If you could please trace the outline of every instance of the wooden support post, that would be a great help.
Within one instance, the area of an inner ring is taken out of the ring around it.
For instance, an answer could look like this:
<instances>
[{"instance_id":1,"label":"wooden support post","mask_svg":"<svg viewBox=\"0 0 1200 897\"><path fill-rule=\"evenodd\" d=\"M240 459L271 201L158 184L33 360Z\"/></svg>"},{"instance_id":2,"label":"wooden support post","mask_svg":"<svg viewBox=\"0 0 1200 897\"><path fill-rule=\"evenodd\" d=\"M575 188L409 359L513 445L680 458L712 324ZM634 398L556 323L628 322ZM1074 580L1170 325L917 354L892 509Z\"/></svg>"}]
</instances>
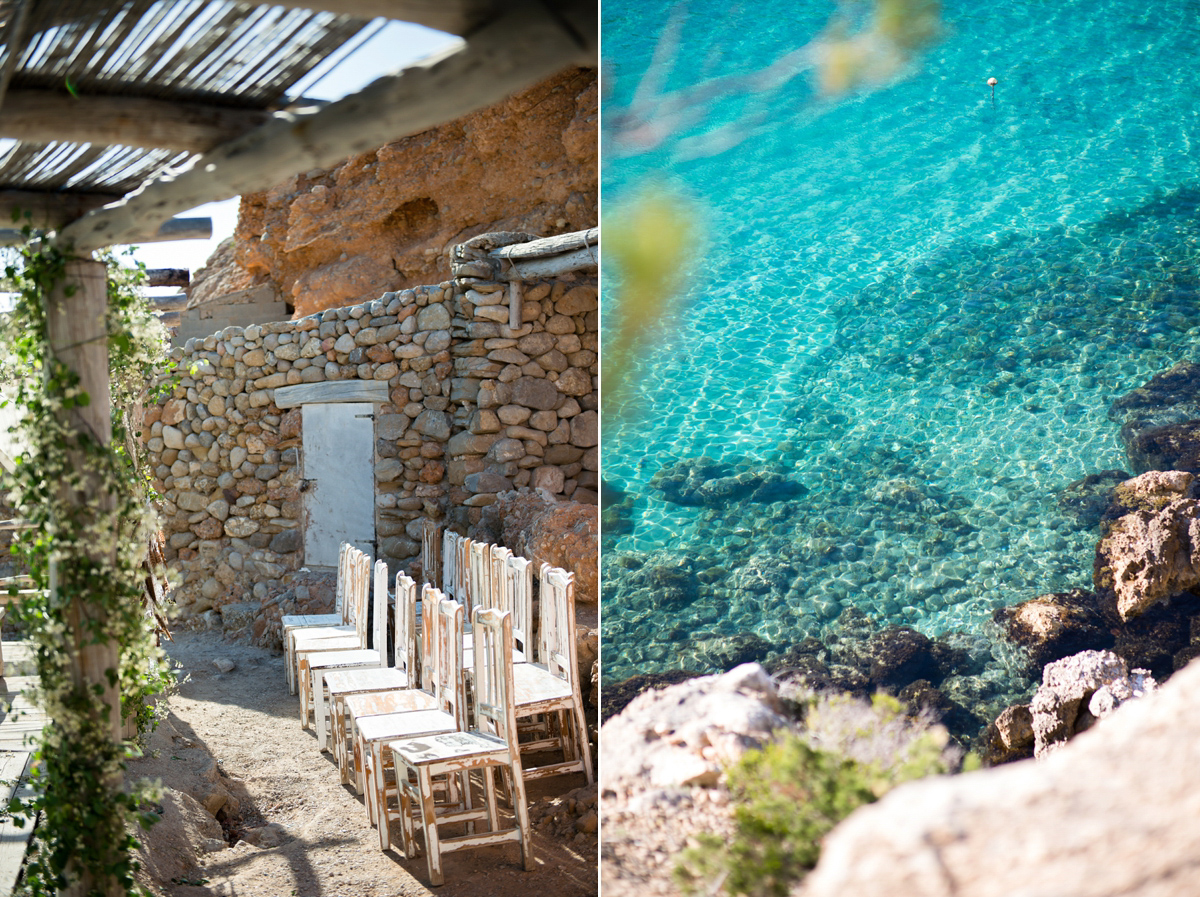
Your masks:
<instances>
[{"instance_id":1,"label":"wooden support post","mask_svg":"<svg viewBox=\"0 0 1200 897\"><path fill-rule=\"evenodd\" d=\"M86 433L105 445L111 441L111 399L108 366L108 349L105 317L107 304L106 270L104 265L89 258L67 261L65 277L47 299L47 327L51 355L79 375L80 388L90 396L88 405L70 410L67 422L72 430ZM110 684L106 671L118 666L118 646L112 642L94 643L88 632L90 623L106 623L105 610L74 595L67 611L71 673L76 686L100 687L104 704L108 707L108 730L113 742L120 741L122 728L119 691ZM97 482L84 479L85 487L63 497L71 504L101 513L112 508L115 497L97 488ZM114 882L91 882L86 875L62 893L84 895L94 888L105 894L123 893ZM51 601L58 600L59 562L52 562L50 570ZM121 788L121 775L118 771L108 786L115 791ZM92 550L105 551L103 545Z\"/></svg>"},{"instance_id":2,"label":"wooden support post","mask_svg":"<svg viewBox=\"0 0 1200 897\"><path fill-rule=\"evenodd\" d=\"M513 279L508 284L509 314L509 326L511 330L518 330L522 325L523 310L522 307L522 289L520 281Z\"/></svg>"}]
</instances>

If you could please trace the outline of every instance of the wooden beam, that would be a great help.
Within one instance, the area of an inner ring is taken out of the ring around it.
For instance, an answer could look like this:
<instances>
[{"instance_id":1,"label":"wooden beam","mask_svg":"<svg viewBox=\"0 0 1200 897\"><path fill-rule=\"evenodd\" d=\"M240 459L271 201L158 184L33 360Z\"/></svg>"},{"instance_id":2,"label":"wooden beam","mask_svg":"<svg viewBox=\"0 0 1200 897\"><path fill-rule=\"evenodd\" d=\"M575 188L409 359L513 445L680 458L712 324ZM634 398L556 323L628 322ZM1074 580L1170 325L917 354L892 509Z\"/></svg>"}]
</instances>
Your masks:
<instances>
[{"instance_id":1,"label":"wooden beam","mask_svg":"<svg viewBox=\"0 0 1200 897\"><path fill-rule=\"evenodd\" d=\"M190 269L182 269L166 268L164 269L146 269L147 285L151 287L187 287L190 282Z\"/></svg>"},{"instance_id":2,"label":"wooden beam","mask_svg":"<svg viewBox=\"0 0 1200 897\"><path fill-rule=\"evenodd\" d=\"M53 91L13 90L8 93L0 120L0 136L34 143L65 142L167 149L200 153L260 126L270 119L271 113L259 110L232 109L206 105L180 103L141 97L105 96L74 96Z\"/></svg>"},{"instance_id":3,"label":"wooden beam","mask_svg":"<svg viewBox=\"0 0 1200 897\"><path fill-rule=\"evenodd\" d=\"M497 248L488 253L491 257L514 259L539 258L559 254L577 249L590 247L598 251L599 235L599 227L586 230L553 236Z\"/></svg>"},{"instance_id":4,"label":"wooden beam","mask_svg":"<svg viewBox=\"0 0 1200 897\"><path fill-rule=\"evenodd\" d=\"M298 407L305 404L315 404L353 402L363 402L384 403L388 401L389 391L387 383L378 381L345 380L277 387L274 392L273 400L278 408L283 409Z\"/></svg>"},{"instance_id":5,"label":"wooden beam","mask_svg":"<svg viewBox=\"0 0 1200 897\"><path fill-rule=\"evenodd\" d=\"M500 273L502 279L510 281L516 280L527 281L553 277L576 271L596 269L598 261L598 251L594 246L554 256L547 256L515 262L511 262L511 266Z\"/></svg>"},{"instance_id":6,"label":"wooden beam","mask_svg":"<svg viewBox=\"0 0 1200 897\"><path fill-rule=\"evenodd\" d=\"M212 235L212 218L173 218L163 223L156 233L141 238L135 242L141 244L157 242L168 242L195 239L210 239ZM13 228L0 228L0 245L22 245L26 239L20 230Z\"/></svg>"},{"instance_id":7,"label":"wooden beam","mask_svg":"<svg viewBox=\"0 0 1200 897\"><path fill-rule=\"evenodd\" d=\"M503 6L499 0L279 0L278 5L290 8L317 10L365 18L383 17L395 20L411 22L451 34L467 35L493 16Z\"/></svg>"},{"instance_id":8,"label":"wooden beam","mask_svg":"<svg viewBox=\"0 0 1200 897\"><path fill-rule=\"evenodd\" d=\"M91 210L122 199L121 194L50 192L8 189L0 191L0 223L14 222L21 226L27 221L35 228L52 229L74 220Z\"/></svg>"},{"instance_id":9,"label":"wooden beam","mask_svg":"<svg viewBox=\"0 0 1200 897\"><path fill-rule=\"evenodd\" d=\"M563 24L558 7L553 14L531 0L504 4L504 12L469 37L465 47L434 57L379 80L359 92L311 113L281 114L267 124L204 155L188 169L159 177L115 205L91 212L61 230L58 239L82 252L110 245L143 242L169 216L206 203L270 188L290 176L316 168L330 168L352 155L370 151L390 141L428 129L494 103L571 65L595 65L594 50ZM595 0L572 0L575 5L595 10Z\"/></svg>"}]
</instances>

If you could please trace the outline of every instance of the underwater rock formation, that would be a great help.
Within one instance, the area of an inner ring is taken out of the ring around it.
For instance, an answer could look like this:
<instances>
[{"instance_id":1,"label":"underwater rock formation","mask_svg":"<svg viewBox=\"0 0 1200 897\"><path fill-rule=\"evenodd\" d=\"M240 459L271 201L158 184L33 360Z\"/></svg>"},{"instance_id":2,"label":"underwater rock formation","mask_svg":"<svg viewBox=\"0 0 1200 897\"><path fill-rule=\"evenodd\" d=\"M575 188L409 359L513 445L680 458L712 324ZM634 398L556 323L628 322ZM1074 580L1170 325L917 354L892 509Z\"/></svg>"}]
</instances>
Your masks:
<instances>
[{"instance_id":1,"label":"underwater rock formation","mask_svg":"<svg viewBox=\"0 0 1200 897\"><path fill-rule=\"evenodd\" d=\"M743 500L766 503L786 500L804 495L808 491L804 485L788 478L783 471L771 469L760 462L750 469L737 469L741 466L702 457L693 459L684 459L660 469L651 480L651 486L661 492L665 500L678 504L717 507Z\"/></svg>"},{"instance_id":2,"label":"underwater rock formation","mask_svg":"<svg viewBox=\"0 0 1200 897\"><path fill-rule=\"evenodd\" d=\"M1047 664L1084 650L1112 648L1113 637L1104 624L1094 593L1079 588L1065 592L1044 594L1016 605L997 609L992 619L1004 628L1008 639L1028 650L1032 670L1040 670Z\"/></svg>"},{"instance_id":3,"label":"underwater rock formation","mask_svg":"<svg viewBox=\"0 0 1200 897\"><path fill-rule=\"evenodd\" d=\"M1105 513L1113 502L1113 493L1116 486L1130 478L1130 474L1122 470L1112 469L1090 474L1064 487L1058 494L1058 507L1075 517L1085 526L1091 528L1099 525Z\"/></svg>"},{"instance_id":4,"label":"underwater rock formation","mask_svg":"<svg viewBox=\"0 0 1200 897\"><path fill-rule=\"evenodd\" d=\"M1200 365L1185 361L1153 377L1147 383L1114 401L1108 412L1109 418L1121 424L1120 437L1134 471L1141 472L1157 469L1200 470Z\"/></svg>"}]
</instances>

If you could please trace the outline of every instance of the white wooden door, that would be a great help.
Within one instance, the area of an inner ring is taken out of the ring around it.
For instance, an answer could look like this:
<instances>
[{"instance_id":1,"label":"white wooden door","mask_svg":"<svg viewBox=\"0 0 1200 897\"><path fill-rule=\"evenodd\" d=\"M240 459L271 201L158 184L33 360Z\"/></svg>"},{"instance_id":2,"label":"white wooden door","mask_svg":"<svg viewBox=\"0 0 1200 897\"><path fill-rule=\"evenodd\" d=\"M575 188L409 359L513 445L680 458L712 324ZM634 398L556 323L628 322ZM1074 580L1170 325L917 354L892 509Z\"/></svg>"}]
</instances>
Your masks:
<instances>
[{"instance_id":1,"label":"white wooden door","mask_svg":"<svg viewBox=\"0 0 1200 897\"><path fill-rule=\"evenodd\" d=\"M336 567L341 543L349 542L373 557L374 539L373 405L369 403L323 403L303 405L303 462L305 485L305 564L310 567Z\"/></svg>"}]
</instances>

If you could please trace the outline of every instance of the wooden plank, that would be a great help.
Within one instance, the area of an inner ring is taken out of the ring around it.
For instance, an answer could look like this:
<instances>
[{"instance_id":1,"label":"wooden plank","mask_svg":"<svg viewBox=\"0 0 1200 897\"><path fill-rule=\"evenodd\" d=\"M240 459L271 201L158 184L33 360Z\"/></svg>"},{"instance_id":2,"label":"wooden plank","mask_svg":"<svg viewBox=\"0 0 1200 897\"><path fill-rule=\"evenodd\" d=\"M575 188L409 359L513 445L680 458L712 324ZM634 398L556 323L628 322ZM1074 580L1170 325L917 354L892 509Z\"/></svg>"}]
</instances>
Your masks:
<instances>
[{"instance_id":1,"label":"wooden plank","mask_svg":"<svg viewBox=\"0 0 1200 897\"><path fill-rule=\"evenodd\" d=\"M386 403L389 399L388 383L381 381L331 381L325 382L277 387L274 391L274 401L277 407L284 409L298 407L304 404L313 404L355 402Z\"/></svg>"},{"instance_id":2,"label":"wooden plank","mask_svg":"<svg viewBox=\"0 0 1200 897\"><path fill-rule=\"evenodd\" d=\"M582 248L598 248L600 233L599 228L592 228L587 230L558 235L522 243L501 247L488 253L493 257L515 259L538 258L555 255Z\"/></svg>"},{"instance_id":3,"label":"wooden plank","mask_svg":"<svg viewBox=\"0 0 1200 897\"><path fill-rule=\"evenodd\" d=\"M500 277L509 281L516 280L527 281L559 276L566 273L584 270L593 270L598 267L599 248L593 246L550 257L544 257L516 262L510 261L511 267L501 272Z\"/></svg>"},{"instance_id":4,"label":"wooden plank","mask_svg":"<svg viewBox=\"0 0 1200 897\"><path fill-rule=\"evenodd\" d=\"M24 224L26 212L31 216L29 222L34 228L55 228L78 218L89 211L122 199L121 194L78 192L71 193L10 189L0 191L0 222L6 223L14 220L13 215L19 216L15 223Z\"/></svg>"},{"instance_id":5,"label":"wooden plank","mask_svg":"<svg viewBox=\"0 0 1200 897\"><path fill-rule=\"evenodd\" d=\"M56 91L12 90L6 96L0 122L0 136L35 143L65 142L167 149L201 153L260 126L270 119L271 113L258 110L236 109L139 97L89 95L78 97Z\"/></svg>"},{"instance_id":6,"label":"wooden plank","mask_svg":"<svg viewBox=\"0 0 1200 897\"><path fill-rule=\"evenodd\" d=\"M135 242L140 243L166 242L195 239L209 239L212 235L212 218L174 218L163 222L153 234L143 236ZM21 230L14 228L0 228L0 245L23 245L26 241Z\"/></svg>"},{"instance_id":7,"label":"wooden plank","mask_svg":"<svg viewBox=\"0 0 1200 897\"><path fill-rule=\"evenodd\" d=\"M27 846L33 830L33 821L18 823L6 814L0 817L0 894L12 894L22 867ZM28 798L32 793L28 778L32 754L26 751L0 753L0 782L4 782L3 791L5 805L14 796Z\"/></svg>"},{"instance_id":8,"label":"wooden plank","mask_svg":"<svg viewBox=\"0 0 1200 897\"><path fill-rule=\"evenodd\" d=\"M163 268L165 269L147 269L146 273L148 286L153 287L187 287L190 282L190 269ZM162 301L160 296L156 301Z\"/></svg>"},{"instance_id":9,"label":"wooden plank","mask_svg":"<svg viewBox=\"0 0 1200 897\"><path fill-rule=\"evenodd\" d=\"M118 203L90 212L61 231L58 238L81 252L115 244L138 243L157 231L163 219L203 204L270 188L290 176L316 168L330 168L351 155L371 151L392 140L420 132L492 104L571 65L595 65L595 43L573 23L590 19L593 38L595 34L596 0L570 0L551 11L531 0L503 4L503 12L471 35L464 47L426 59L339 101L313 112L281 113L270 122L207 153L186 170L158 177Z\"/></svg>"}]
</instances>

